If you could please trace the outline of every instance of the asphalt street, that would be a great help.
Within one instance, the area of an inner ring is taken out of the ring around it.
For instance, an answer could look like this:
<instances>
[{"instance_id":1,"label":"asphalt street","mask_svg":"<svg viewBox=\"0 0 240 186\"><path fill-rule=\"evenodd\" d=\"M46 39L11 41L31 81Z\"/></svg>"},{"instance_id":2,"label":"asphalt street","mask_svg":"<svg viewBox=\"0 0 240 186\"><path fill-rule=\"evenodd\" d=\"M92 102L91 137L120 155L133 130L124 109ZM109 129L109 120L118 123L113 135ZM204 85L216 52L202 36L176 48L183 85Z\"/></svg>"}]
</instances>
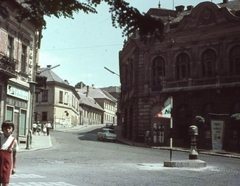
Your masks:
<instances>
[{"instance_id":1,"label":"asphalt street","mask_svg":"<svg viewBox=\"0 0 240 186\"><path fill-rule=\"evenodd\" d=\"M239 185L240 179L240 174L239 159L219 156L213 156L205 154L200 154L199 159L207 162L207 167L203 168L169 168L163 167L163 162L169 159L169 151L167 150L140 147L118 143L97 141L96 132L101 129L80 130L71 130L55 131L51 133L52 148L42 149L34 151L24 151L18 154L18 160L17 173L12 177L10 186L17 185L41 186L44 185L80 186L96 186L100 185L109 186L149 186L164 185L169 186L201 185L224 186L228 185L232 186ZM173 151L173 159L188 159L189 152Z\"/></svg>"}]
</instances>

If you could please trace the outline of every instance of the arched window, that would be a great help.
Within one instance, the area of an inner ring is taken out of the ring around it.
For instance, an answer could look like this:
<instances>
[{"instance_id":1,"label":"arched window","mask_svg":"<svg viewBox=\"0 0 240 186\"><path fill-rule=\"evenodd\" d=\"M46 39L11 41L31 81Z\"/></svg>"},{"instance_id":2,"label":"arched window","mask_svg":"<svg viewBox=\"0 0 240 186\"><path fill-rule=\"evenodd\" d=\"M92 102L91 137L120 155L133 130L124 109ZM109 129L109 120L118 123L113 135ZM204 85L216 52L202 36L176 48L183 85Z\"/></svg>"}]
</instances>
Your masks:
<instances>
[{"instance_id":1,"label":"arched window","mask_svg":"<svg viewBox=\"0 0 240 186\"><path fill-rule=\"evenodd\" d=\"M164 75L165 77L165 62L163 58L161 57L157 57L153 60L152 67L152 85L155 86L161 85L161 80L162 82Z\"/></svg>"},{"instance_id":2,"label":"arched window","mask_svg":"<svg viewBox=\"0 0 240 186\"><path fill-rule=\"evenodd\" d=\"M236 75L240 75L240 46L236 46L231 49L229 59L230 57L230 70L231 74Z\"/></svg>"},{"instance_id":3,"label":"arched window","mask_svg":"<svg viewBox=\"0 0 240 186\"><path fill-rule=\"evenodd\" d=\"M130 67L130 89L134 88L133 87L133 79L134 71L132 62L131 60Z\"/></svg>"},{"instance_id":4,"label":"arched window","mask_svg":"<svg viewBox=\"0 0 240 186\"><path fill-rule=\"evenodd\" d=\"M214 77L214 72L216 61L216 55L215 51L211 49L208 49L204 51L202 55L202 71L203 77Z\"/></svg>"},{"instance_id":5,"label":"arched window","mask_svg":"<svg viewBox=\"0 0 240 186\"><path fill-rule=\"evenodd\" d=\"M189 78L190 74L190 60L189 56L185 53L182 53L178 55L177 60L177 66L176 64L177 69L177 73L176 73L178 81L179 80L187 80Z\"/></svg>"}]
</instances>

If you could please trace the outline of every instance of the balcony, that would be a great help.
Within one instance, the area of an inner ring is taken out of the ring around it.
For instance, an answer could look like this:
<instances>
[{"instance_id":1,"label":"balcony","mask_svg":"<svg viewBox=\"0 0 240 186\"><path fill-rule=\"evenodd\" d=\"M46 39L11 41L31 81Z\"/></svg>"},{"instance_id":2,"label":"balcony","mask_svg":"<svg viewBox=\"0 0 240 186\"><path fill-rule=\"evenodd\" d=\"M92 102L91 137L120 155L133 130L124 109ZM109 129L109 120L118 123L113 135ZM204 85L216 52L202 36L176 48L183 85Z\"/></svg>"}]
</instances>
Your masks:
<instances>
[{"instance_id":1,"label":"balcony","mask_svg":"<svg viewBox=\"0 0 240 186\"><path fill-rule=\"evenodd\" d=\"M8 57L4 55L0 55L0 71L1 75L6 77L7 79L12 78L16 78L17 76L15 70L15 66L17 62L15 59L11 58Z\"/></svg>"},{"instance_id":2,"label":"balcony","mask_svg":"<svg viewBox=\"0 0 240 186\"><path fill-rule=\"evenodd\" d=\"M210 89L220 88L233 87L240 86L240 76L232 76L222 77L218 76L214 78L190 79L181 81L172 81L166 82L168 81L163 82L162 91L163 92L168 92L187 91L191 90Z\"/></svg>"}]
</instances>

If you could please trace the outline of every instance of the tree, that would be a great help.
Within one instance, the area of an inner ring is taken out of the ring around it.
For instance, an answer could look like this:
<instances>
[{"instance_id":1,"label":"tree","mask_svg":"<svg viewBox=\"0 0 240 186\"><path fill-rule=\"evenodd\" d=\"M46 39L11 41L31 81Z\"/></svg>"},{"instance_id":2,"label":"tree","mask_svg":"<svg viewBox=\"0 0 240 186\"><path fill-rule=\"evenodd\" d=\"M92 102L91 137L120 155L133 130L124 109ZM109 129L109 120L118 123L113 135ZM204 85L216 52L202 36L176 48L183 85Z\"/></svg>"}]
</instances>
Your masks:
<instances>
[{"instance_id":1,"label":"tree","mask_svg":"<svg viewBox=\"0 0 240 186\"><path fill-rule=\"evenodd\" d=\"M119 28L123 29L123 36L126 36L138 30L141 38L145 39L150 36L152 36L160 40L163 40L163 30L164 26L162 20L154 18L149 15L144 13L140 13L136 8L129 6L129 4L123 0L81 0L82 2L78 0L0 0L0 10L5 9L2 5L3 1L13 2L17 2L21 4L22 8L18 12L17 19L20 21L25 20L29 20L34 19L42 28L46 28L46 22L43 16L54 16L58 18L62 17L74 19L73 13L76 12L82 11L85 13L97 13L96 7L103 2L107 3L109 6L109 11L112 17L112 25Z\"/></svg>"}]
</instances>

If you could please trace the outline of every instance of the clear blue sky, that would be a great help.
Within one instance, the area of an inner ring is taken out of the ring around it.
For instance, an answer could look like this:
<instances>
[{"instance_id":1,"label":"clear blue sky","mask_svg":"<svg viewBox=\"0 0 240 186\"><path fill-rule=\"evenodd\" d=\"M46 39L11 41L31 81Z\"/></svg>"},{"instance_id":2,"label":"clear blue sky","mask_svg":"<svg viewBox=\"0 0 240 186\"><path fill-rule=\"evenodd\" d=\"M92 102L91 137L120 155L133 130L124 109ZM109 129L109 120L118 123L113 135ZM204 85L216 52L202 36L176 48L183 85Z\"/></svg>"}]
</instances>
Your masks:
<instances>
[{"instance_id":1,"label":"clear blue sky","mask_svg":"<svg viewBox=\"0 0 240 186\"><path fill-rule=\"evenodd\" d=\"M73 86L74 86L81 81L88 85L94 84L95 87L120 86L119 76L111 73L104 69L104 66L119 74L119 66L118 53L122 48L124 39L122 36L122 30L112 27L111 16L109 12L108 13L109 7L104 3L97 8L98 14L85 14L81 12L74 15L74 19L59 18L61 19L46 17L47 25L47 29L42 31L43 36L41 44L39 63L41 67L46 67L46 65L50 65L54 66L60 64L60 66L52 70L64 80L66 79ZM146 12L151 8L157 8L158 6L159 0L126 0L132 6L138 8L142 12ZM199 3L204 1L196 0L160 0L161 8L172 9L176 6L181 5L187 6L191 5L195 6ZM215 3L219 3L223 0L211 0Z\"/></svg>"}]
</instances>

